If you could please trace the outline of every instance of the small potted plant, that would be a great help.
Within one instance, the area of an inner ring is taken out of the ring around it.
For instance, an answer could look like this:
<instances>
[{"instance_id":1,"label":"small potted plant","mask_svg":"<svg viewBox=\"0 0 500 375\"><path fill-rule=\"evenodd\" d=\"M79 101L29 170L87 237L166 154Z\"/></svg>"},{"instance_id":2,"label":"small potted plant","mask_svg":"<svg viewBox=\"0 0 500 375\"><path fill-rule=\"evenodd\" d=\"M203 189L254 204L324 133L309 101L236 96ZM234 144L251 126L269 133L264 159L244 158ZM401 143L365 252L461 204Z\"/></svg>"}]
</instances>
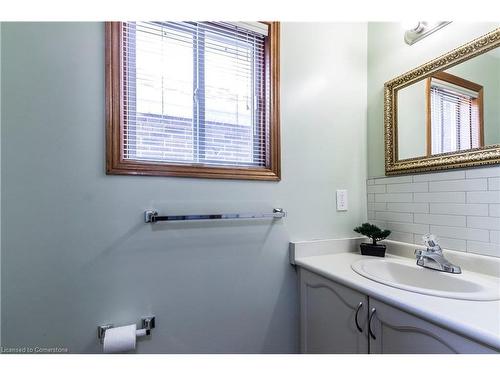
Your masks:
<instances>
[{"instance_id":1,"label":"small potted plant","mask_svg":"<svg viewBox=\"0 0 500 375\"><path fill-rule=\"evenodd\" d=\"M373 243L361 243L360 246L362 255L366 255L384 257L386 249L386 245L381 244L377 244L377 241L381 241L389 236L391 232L390 230L382 230L375 225L368 223L364 223L360 226L354 228L354 231L363 235L371 239Z\"/></svg>"}]
</instances>

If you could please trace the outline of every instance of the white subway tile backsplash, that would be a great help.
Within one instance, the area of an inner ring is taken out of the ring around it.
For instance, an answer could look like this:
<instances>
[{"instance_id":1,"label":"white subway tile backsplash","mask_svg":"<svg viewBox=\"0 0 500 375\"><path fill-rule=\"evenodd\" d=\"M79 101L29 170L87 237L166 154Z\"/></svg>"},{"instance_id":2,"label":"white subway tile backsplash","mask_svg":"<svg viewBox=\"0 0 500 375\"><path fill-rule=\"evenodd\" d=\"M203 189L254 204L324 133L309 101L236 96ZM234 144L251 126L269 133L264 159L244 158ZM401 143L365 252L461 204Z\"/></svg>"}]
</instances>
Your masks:
<instances>
[{"instance_id":1,"label":"white subway tile backsplash","mask_svg":"<svg viewBox=\"0 0 500 375\"><path fill-rule=\"evenodd\" d=\"M451 250L466 251L466 242L465 240L443 237L441 236L437 239L440 245L443 249ZM423 238L424 234L414 234L414 242L412 243L419 245L424 245L424 243Z\"/></svg>"},{"instance_id":2,"label":"white subway tile backsplash","mask_svg":"<svg viewBox=\"0 0 500 375\"><path fill-rule=\"evenodd\" d=\"M445 203L430 203L430 213L435 214L465 215L484 216L488 215L488 204L467 204Z\"/></svg>"},{"instance_id":3,"label":"white subway tile backsplash","mask_svg":"<svg viewBox=\"0 0 500 375\"><path fill-rule=\"evenodd\" d=\"M465 179L465 171L447 171L447 172L425 173L427 174L415 175L413 177L413 181L416 182L432 181L447 180L452 180Z\"/></svg>"},{"instance_id":4,"label":"white subway tile backsplash","mask_svg":"<svg viewBox=\"0 0 500 375\"><path fill-rule=\"evenodd\" d=\"M431 192L427 193L414 193L414 202L435 202L442 203L440 202L455 203L465 203L465 192Z\"/></svg>"},{"instance_id":5,"label":"white subway tile backsplash","mask_svg":"<svg viewBox=\"0 0 500 375\"><path fill-rule=\"evenodd\" d=\"M381 212L376 212L375 218L378 220L387 221L408 222L413 222L413 214L411 213L405 213L393 212L383 211Z\"/></svg>"},{"instance_id":6,"label":"white subway tile backsplash","mask_svg":"<svg viewBox=\"0 0 500 375\"><path fill-rule=\"evenodd\" d=\"M489 167L428 173L409 176L399 176L367 180L368 216L370 222L392 231L390 239L422 245L422 235L429 232L437 235L442 248L459 251L466 251L483 255L500 257L500 166Z\"/></svg>"},{"instance_id":7,"label":"white subway tile backsplash","mask_svg":"<svg viewBox=\"0 0 500 375\"><path fill-rule=\"evenodd\" d=\"M500 190L500 177L495 177L493 178L488 178L488 190Z\"/></svg>"},{"instance_id":8,"label":"white subway tile backsplash","mask_svg":"<svg viewBox=\"0 0 500 375\"><path fill-rule=\"evenodd\" d=\"M413 233L429 233L430 229L429 225L425 224L405 223L391 222L387 222L386 225L386 229L388 229L392 231L402 232Z\"/></svg>"},{"instance_id":9,"label":"white subway tile backsplash","mask_svg":"<svg viewBox=\"0 0 500 375\"><path fill-rule=\"evenodd\" d=\"M468 240L480 241L487 242L489 241L489 231L482 229L469 228L459 227L454 227L435 225L430 225L430 232L437 235L437 236Z\"/></svg>"},{"instance_id":10,"label":"white subway tile backsplash","mask_svg":"<svg viewBox=\"0 0 500 375\"><path fill-rule=\"evenodd\" d=\"M413 200L413 194L411 193L387 193L385 194L375 194L375 202L412 202Z\"/></svg>"},{"instance_id":11,"label":"white subway tile backsplash","mask_svg":"<svg viewBox=\"0 0 500 375\"><path fill-rule=\"evenodd\" d=\"M490 231L490 242L493 243L500 244L500 231Z\"/></svg>"},{"instance_id":12,"label":"white subway tile backsplash","mask_svg":"<svg viewBox=\"0 0 500 375\"><path fill-rule=\"evenodd\" d=\"M429 182L429 192L437 191L436 192L466 191L482 191L488 189L488 183L487 179L472 179L468 180L461 180L441 181Z\"/></svg>"},{"instance_id":13,"label":"white subway tile backsplash","mask_svg":"<svg viewBox=\"0 0 500 375\"><path fill-rule=\"evenodd\" d=\"M367 192L370 193L385 193L386 191L386 185L370 185L368 186L367 187Z\"/></svg>"},{"instance_id":14,"label":"white subway tile backsplash","mask_svg":"<svg viewBox=\"0 0 500 375\"><path fill-rule=\"evenodd\" d=\"M467 170L466 173L466 179L473 178L496 177L500 177L500 166L495 166L493 167L479 168L475 168Z\"/></svg>"},{"instance_id":15,"label":"white subway tile backsplash","mask_svg":"<svg viewBox=\"0 0 500 375\"><path fill-rule=\"evenodd\" d=\"M429 203L387 203L387 209L388 211L399 212L403 212L424 213L429 213Z\"/></svg>"},{"instance_id":16,"label":"white subway tile backsplash","mask_svg":"<svg viewBox=\"0 0 500 375\"><path fill-rule=\"evenodd\" d=\"M420 245L424 245L423 238L422 240L423 234L418 234L414 233L413 236L414 236L413 241L414 244Z\"/></svg>"},{"instance_id":17,"label":"white subway tile backsplash","mask_svg":"<svg viewBox=\"0 0 500 375\"><path fill-rule=\"evenodd\" d=\"M368 210L371 211L383 211L387 210L387 203L383 202L385 203L368 203Z\"/></svg>"},{"instance_id":18,"label":"white subway tile backsplash","mask_svg":"<svg viewBox=\"0 0 500 375\"><path fill-rule=\"evenodd\" d=\"M387 185L387 192L390 193L394 193L415 192L428 192L428 183L426 182L422 182L418 183L404 183Z\"/></svg>"},{"instance_id":19,"label":"white subway tile backsplash","mask_svg":"<svg viewBox=\"0 0 500 375\"><path fill-rule=\"evenodd\" d=\"M471 241L467 241L467 251L473 253L474 253L491 256L500 257L500 244L491 243L485 242Z\"/></svg>"},{"instance_id":20,"label":"white subway tile backsplash","mask_svg":"<svg viewBox=\"0 0 500 375\"><path fill-rule=\"evenodd\" d=\"M439 243L442 248L450 250L466 251L467 247L466 246L466 241L461 239L452 238L444 237L439 237L438 240Z\"/></svg>"},{"instance_id":21,"label":"white subway tile backsplash","mask_svg":"<svg viewBox=\"0 0 500 375\"><path fill-rule=\"evenodd\" d=\"M388 229L387 227L387 223L385 221L375 220L370 220L370 223L375 225L381 228L382 229Z\"/></svg>"},{"instance_id":22,"label":"white subway tile backsplash","mask_svg":"<svg viewBox=\"0 0 500 375\"><path fill-rule=\"evenodd\" d=\"M387 184L404 183L408 183L412 182L412 176L399 176L395 177L389 177L379 178L375 179L375 184Z\"/></svg>"},{"instance_id":23,"label":"white subway tile backsplash","mask_svg":"<svg viewBox=\"0 0 500 375\"><path fill-rule=\"evenodd\" d=\"M433 214L423 214L415 213L414 216L414 222L416 223L431 224L453 226L461 226L466 227L466 216L451 215Z\"/></svg>"},{"instance_id":24,"label":"white subway tile backsplash","mask_svg":"<svg viewBox=\"0 0 500 375\"><path fill-rule=\"evenodd\" d=\"M489 207L489 216L498 217L500 217L500 204L490 204Z\"/></svg>"},{"instance_id":25,"label":"white subway tile backsplash","mask_svg":"<svg viewBox=\"0 0 500 375\"><path fill-rule=\"evenodd\" d=\"M485 192L467 192L467 203L500 203L500 191L487 191Z\"/></svg>"},{"instance_id":26,"label":"white subway tile backsplash","mask_svg":"<svg viewBox=\"0 0 500 375\"><path fill-rule=\"evenodd\" d=\"M413 241L413 235L412 233L408 233L402 232L392 231L390 237L389 235L388 239L395 241L410 243L414 242Z\"/></svg>"},{"instance_id":27,"label":"white subway tile backsplash","mask_svg":"<svg viewBox=\"0 0 500 375\"><path fill-rule=\"evenodd\" d=\"M489 229L492 230L500 230L500 217L468 217L467 220L467 226L471 228Z\"/></svg>"}]
</instances>

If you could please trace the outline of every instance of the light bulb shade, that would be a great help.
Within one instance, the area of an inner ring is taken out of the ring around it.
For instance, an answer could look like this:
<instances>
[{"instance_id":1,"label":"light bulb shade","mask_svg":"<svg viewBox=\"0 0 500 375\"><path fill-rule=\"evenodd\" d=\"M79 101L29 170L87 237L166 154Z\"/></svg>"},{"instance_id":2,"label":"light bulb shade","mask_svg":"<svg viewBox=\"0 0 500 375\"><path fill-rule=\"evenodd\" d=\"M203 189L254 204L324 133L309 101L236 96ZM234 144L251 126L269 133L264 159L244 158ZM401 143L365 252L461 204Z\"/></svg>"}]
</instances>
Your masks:
<instances>
[{"instance_id":1,"label":"light bulb shade","mask_svg":"<svg viewBox=\"0 0 500 375\"><path fill-rule=\"evenodd\" d=\"M415 31L422 27L420 21L402 21L401 24L402 29L406 31Z\"/></svg>"},{"instance_id":2,"label":"light bulb shade","mask_svg":"<svg viewBox=\"0 0 500 375\"><path fill-rule=\"evenodd\" d=\"M420 21L416 26L414 21L413 24L413 29L407 29L404 35L404 39L407 44L411 45L436 31L450 23L452 21L444 21L434 22L424 21Z\"/></svg>"}]
</instances>

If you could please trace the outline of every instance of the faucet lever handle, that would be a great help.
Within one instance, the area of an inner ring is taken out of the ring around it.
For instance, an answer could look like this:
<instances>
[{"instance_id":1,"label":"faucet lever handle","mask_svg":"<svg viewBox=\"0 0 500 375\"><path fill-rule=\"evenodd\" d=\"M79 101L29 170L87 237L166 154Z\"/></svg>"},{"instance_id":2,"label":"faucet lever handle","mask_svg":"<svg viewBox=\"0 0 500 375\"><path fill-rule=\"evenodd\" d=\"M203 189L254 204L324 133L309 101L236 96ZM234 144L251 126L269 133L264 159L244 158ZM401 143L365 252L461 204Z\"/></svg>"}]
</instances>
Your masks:
<instances>
[{"instance_id":1,"label":"faucet lever handle","mask_svg":"<svg viewBox=\"0 0 500 375\"><path fill-rule=\"evenodd\" d=\"M428 251L430 251L438 253L442 253L442 250L440 246L437 242L435 235L428 233L423 236L423 241Z\"/></svg>"}]
</instances>

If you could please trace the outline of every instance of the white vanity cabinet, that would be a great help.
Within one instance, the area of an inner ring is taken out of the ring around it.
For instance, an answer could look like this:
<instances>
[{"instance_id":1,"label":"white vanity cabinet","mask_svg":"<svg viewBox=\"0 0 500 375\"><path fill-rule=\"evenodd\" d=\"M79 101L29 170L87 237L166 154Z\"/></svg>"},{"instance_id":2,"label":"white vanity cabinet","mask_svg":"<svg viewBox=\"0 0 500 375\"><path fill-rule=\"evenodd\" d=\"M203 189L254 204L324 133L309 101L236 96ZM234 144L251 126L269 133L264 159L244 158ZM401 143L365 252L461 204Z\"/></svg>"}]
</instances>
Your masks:
<instances>
[{"instance_id":1,"label":"white vanity cabinet","mask_svg":"<svg viewBox=\"0 0 500 375\"><path fill-rule=\"evenodd\" d=\"M300 348L302 353L325 353L348 354L357 353L368 354L367 324L368 320L368 297L363 294L299 267L300 289Z\"/></svg>"},{"instance_id":2,"label":"white vanity cabinet","mask_svg":"<svg viewBox=\"0 0 500 375\"><path fill-rule=\"evenodd\" d=\"M493 349L466 338L359 292L299 267L300 299L300 347L302 353L329 353L334 354L347 353L428 354L477 353L499 353Z\"/></svg>"},{"instance_id":3,"label":"white vanity cabinet","mask_svg":"<svg viewBox=\"0 0 500 375\"><path fill-rule=\"evenodd\" d=\"M465 353L469 354L492 353L499 353L492 349L415 316L370 297L369 302L370 315L371 321L369 327L370 332L369 336L370 353L379 354L448 354Z\"/></svg>"}]
</instances>

